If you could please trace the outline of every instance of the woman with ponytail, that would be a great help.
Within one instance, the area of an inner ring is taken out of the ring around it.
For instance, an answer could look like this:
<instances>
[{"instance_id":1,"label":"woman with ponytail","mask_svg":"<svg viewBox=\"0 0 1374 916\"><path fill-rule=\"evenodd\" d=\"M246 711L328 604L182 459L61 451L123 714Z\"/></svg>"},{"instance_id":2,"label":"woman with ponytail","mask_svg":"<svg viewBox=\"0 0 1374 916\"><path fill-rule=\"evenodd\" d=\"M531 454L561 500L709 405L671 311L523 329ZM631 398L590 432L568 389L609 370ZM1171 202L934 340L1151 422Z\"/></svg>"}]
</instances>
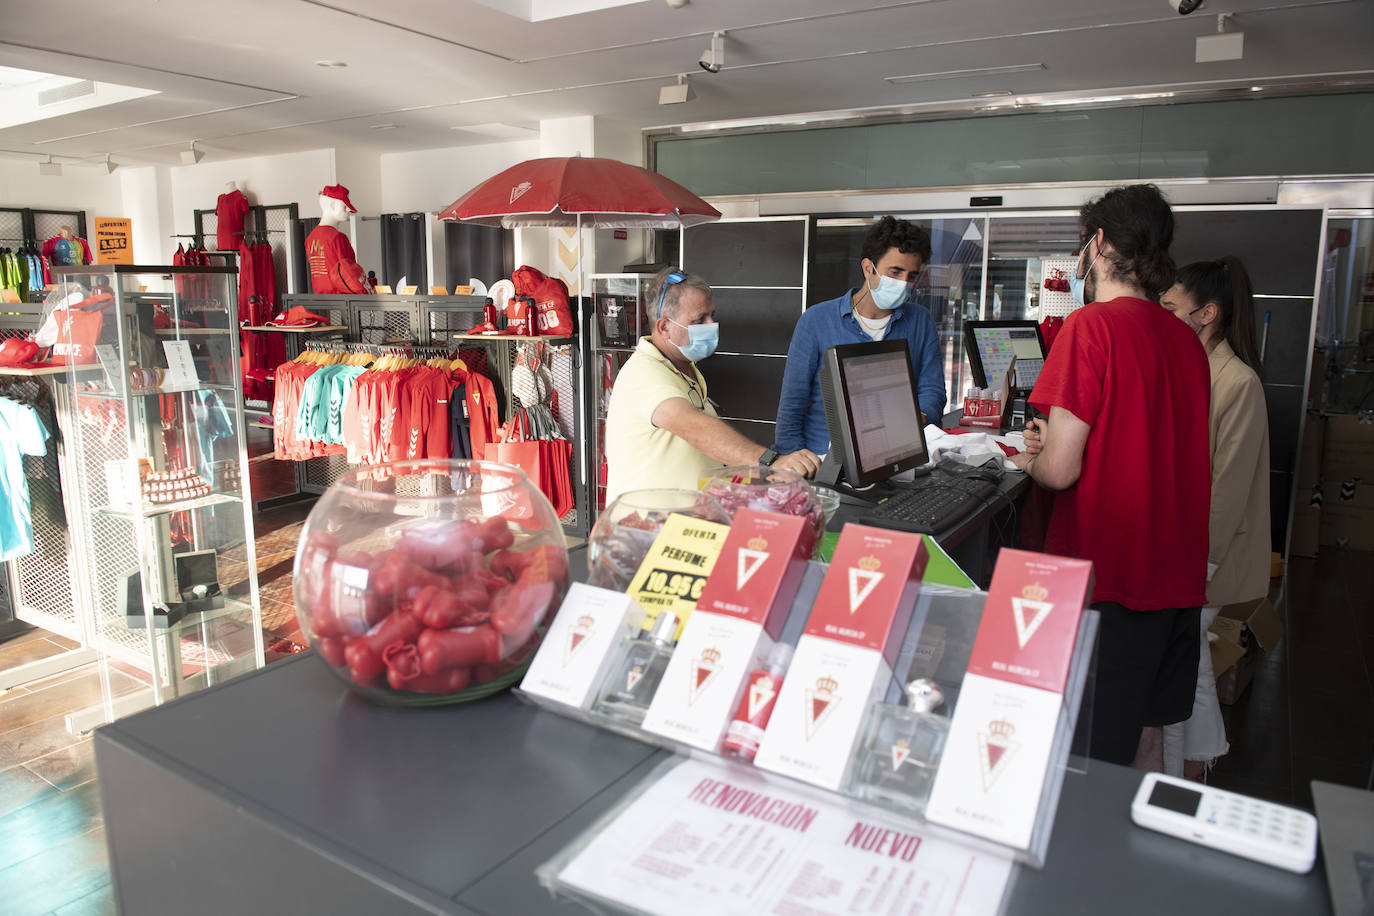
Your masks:
<instances>
[{"instance_id":1,"label":"woman with ponytail","mask_svg":"<svg viewBox=\"0 0 1374 916\"><path fill-rule=\"evenodd\" d=\"M1228 750L1205 633L1222 606L1264 597L1268 594L1271 545L1269 493L1269 436L1249 277L1239 259L1229 256L1213 261L1195 262L1180 269L1176 283L1162 296L1161 304L1195 331L1208 354L1211 383L1210 429L1212 486L1209 531L1207 603L1201 613L1202 645L1193 715L1188 721L1165 729L1165 771L1200 779L1214 761Z\"/></svg>"}]
</instances>

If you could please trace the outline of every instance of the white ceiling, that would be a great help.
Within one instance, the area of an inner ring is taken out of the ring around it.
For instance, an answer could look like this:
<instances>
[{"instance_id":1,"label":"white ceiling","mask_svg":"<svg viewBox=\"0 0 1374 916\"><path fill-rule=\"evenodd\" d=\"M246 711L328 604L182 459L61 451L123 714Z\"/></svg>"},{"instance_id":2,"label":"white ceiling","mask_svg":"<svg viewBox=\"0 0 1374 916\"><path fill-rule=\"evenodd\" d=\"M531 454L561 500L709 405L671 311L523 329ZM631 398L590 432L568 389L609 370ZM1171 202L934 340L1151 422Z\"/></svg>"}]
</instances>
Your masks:
<instances>
[{"instance_id":1,"label":"white ceiling","mask_svg":"<svg viewBox=\"0 0 1374 916\"><path fill-rule=\"evenodd\" d=\"M980 93L1007 90L1023 96L1098 90L1374 82L1374 0L1208 0L1202 11L1182 18L1163 0L696 0L677 10L658 0L531 22L472 0L65 0L61 4L13 3L5 13L0 65L158 90L156 95L0 130L0 154L101 160L110 152L118 163L172 163L192 139L212 159L340 146L393 151L459 146L534 134L540 119L595 113L639 127L857 108L917 106L969 99ZM1194 38L1216 31L1216 13L1235 13L1231 27L1245 32L1243 61L1194 64ZM1043 63L1029 72L889 83L886 77ZM727 30L725 68L712 76L695 63L717 29ZM658 87L688 72L696 100L677 106L658 106ZM316 60L344 60L346 69L321 69Z\"/></svg>"}]
</instances>

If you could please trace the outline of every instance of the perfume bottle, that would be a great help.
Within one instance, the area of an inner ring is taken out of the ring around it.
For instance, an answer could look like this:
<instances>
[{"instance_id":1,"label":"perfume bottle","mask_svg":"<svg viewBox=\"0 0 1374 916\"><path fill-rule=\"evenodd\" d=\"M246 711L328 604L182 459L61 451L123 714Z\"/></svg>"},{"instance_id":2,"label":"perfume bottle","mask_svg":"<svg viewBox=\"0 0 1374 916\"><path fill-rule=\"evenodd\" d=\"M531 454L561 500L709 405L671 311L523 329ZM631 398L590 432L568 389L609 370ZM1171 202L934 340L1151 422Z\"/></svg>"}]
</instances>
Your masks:
<instances>
[{"instance_id":1,"label":"perfume bottle","mask_svg":"<svg viewBox=\"0 0 1374 916\"><path fill-rule=\"evenodd\" d=\"M671 612L664 610L659 613L648 631L643 631L625 645L622 660L613 666L602 685L600 696L594 708L600 712L630 724L638 725L642 722L652 699L664 674L675 644L679 618Z\"/></svg>"},{"instance_id":2,"label":"perfume bottle","mask_svg":"<svg viewBox=\"0 0 1374 916\"><path fill-rule=\"evenodd\" d=\"M934 713L944 702L943 694L933 680L917 679L907 685L907 703L905 707L876 703L871 708L851 765L849 794L915 814L923 814L929 798L950 725L948 717Z\"/></svg>"},{"instance_id":3,"label":"perfume bottle","mask_svg":"<svg viewBox=\"0 0 1374 916\"><path fill-rule=\"evenodd\" d=\"M760 742L771 715L786 672L793 655L793 646L778 642L770 651L765 664L749 675L744 695L722 743L722 753L740 760L752 761L757 753Z\"/></svg>"}]
</instances>

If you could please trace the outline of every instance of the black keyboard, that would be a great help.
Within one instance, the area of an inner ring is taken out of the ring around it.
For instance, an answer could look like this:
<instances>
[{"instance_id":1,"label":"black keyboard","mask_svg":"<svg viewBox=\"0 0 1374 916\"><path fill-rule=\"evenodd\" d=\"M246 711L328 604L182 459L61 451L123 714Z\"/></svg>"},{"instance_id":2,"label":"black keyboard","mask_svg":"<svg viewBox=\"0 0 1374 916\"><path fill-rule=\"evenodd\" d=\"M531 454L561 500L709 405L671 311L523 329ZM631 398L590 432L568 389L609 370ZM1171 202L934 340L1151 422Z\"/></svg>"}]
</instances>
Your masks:
<instances>
[{"instance_id":1,"label":"black keyboard","mask_svg":"<svg viewBox=\"0 0 1374 916\"><path fill-rule=\"evenodd\" d=\"M900 491L871 510L861 521L876 526L915 532L932 534L946 531L959 521L979 508L991 504L999 489L998 485L982 478L938 475L921 482L916 488Z\"/></svg>"}]
</instances>

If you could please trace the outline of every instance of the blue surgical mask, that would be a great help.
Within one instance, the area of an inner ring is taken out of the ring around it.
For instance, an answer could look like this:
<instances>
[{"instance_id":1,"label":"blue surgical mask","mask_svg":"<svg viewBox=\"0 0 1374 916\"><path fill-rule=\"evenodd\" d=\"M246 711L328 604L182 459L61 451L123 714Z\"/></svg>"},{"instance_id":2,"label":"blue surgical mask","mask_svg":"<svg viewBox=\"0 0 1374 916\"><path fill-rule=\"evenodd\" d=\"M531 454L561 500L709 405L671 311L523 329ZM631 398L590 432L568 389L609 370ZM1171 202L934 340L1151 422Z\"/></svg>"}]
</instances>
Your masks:
<instances>
[{"instance_id":1,"label":"blue surgical mask","mask_svg":"<svg viewBox=\"0 0 1374 916\"><path fill-rule=\"evenodd\" d=\"M884 276L879 278L879 283L876 289L868 288L871 299L878 308L887 311L893 310L904 304L909 297L914 284L900 281L891 277Z\"/></svg>"},{"instance_id":2,"label":"blue surgical mask","mask_svg":"<svg viewBox=\"0 0 1374 916\"><path fill-rule=\"evenodd\" d=\"M690 341L685 345L679 345L673 342L684 357L693 362L699 361L712 355L715 351L718 343L719 331L719 322L705 324L683 325L668 317L670 322L687 330Z\"/></svg>"},{"instance_id":3,"label":"blue surgical mask","mask_svg":"<svg viewBox=\"0 0 1374 916\"><path fill-rule=\"evenodd\" d=\"M1101 254L1100 248L1098 254L1089 265L1082 278L1076 275L1070 279L1070 293L1079 306L1085 306L1085 289L1086 277L1090 272L1097 259ZM1079 257L1080 262L1084 253L1092 243L1091 238L1081 251Z\"/></svg>"}]
</instances>

